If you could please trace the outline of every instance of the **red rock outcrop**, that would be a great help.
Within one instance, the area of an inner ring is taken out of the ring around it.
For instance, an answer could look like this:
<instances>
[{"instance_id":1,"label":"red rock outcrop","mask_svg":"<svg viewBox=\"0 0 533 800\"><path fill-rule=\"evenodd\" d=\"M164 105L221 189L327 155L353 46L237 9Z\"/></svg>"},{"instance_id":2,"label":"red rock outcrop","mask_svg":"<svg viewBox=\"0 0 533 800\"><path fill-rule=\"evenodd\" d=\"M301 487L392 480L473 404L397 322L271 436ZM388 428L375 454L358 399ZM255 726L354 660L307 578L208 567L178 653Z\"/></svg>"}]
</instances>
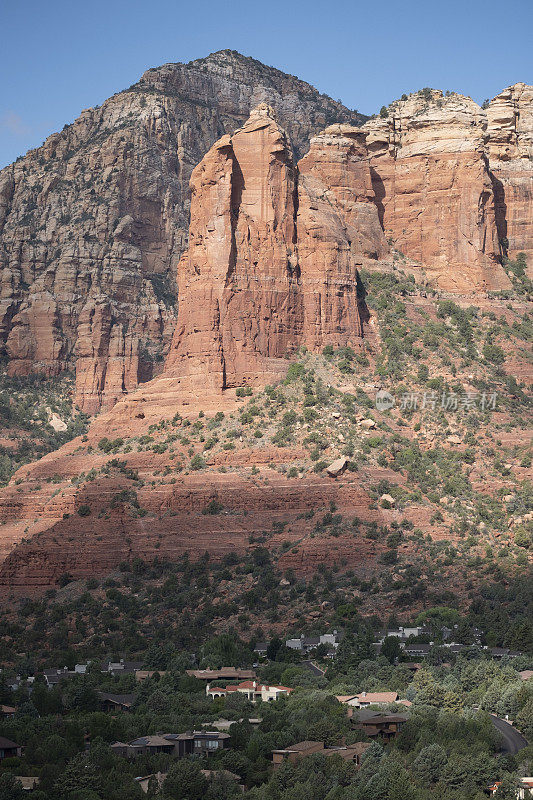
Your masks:
<instances>
[{"instance_id":1,"label":"red rock outcrop","mask_svg":"<svg viewBox=\"0 0 533 800\"><path fill-rule=\"evenodd\" d=\"M254 111L247 123L232 136L225 136L212 148L193 173L191 184L192 191L190 245L178 268L179 313L177 327L167 366L189 388L199 389L207 386L224 388L252 382L286 371L285 357L296 349L302 328L302 304L298 284L296 241L296 171L286 136L273 119L273 111L264 105Z\"/></svg>"},{"instance_id":2,"label":"red rock outcrop","mask_svg":"<svg viewBox=\"0 0 533 800\"><path fill-rule=\"evenodd\" d=\"M510 283L500 263L501 252L496 221L493 187L485 152L486 113L470 98L455 94L445 97L440 92L425 90L392 104L385 115L365 123L375 192L381 207L381 217L386 235L391 237L397 250L419 263L442 289L465 293L510 288Z\"/></svg>"},{"instance_id":3,"label":"red rock outcrop","mask_svg":"<svg viewBox=\"0 0 533 800\"><path fill-rule=\"evenodd\" d=\"M212 148L192 174L190 245L178 268L179 306L178 322L165 373L175 376L180 391L220 389L272 379L286 373L287 359L301 344L315 351L328 343L336 346L359 342L364 334L357 268L370 260L375 261L388 253L388 247L380 225L363 134L351 126L334 126L312 139L310 152L295 167L287 138L274 119L274 111L264 104L253 111L247 123L232 136L225 136Z\"/></svg>"},{"instance_id":4,"label":"red rock outcrop","mask_svg":"<svg viewBox=\"0 0 533 800\"><path fill-rule=\"evenodd\" d=\"M312 350L320 349L328 343L334 346L355 345L363 335L363 322L361 314L361 302L358 296L358 268L386 257L389 250L379 219L364 134L359 129L345 125L333 125L312 139L309 152L299 163L298 208L298 259L304 303L303 343Z\"/></svg>"},{"instance_id":5,"label":"red rock outcrop","mask_svg":"<svg viewBox=\"0 0 533 800\"><path fill-rule=\"evenodd\" d=\"M533 275L533 86L519 83L506 89L492 100L487 109L487 149L490 168L494 179L497 218L500 237L504 241L510 257L514 259L519 251L526 254L529 268Z\"/></svg>"},{"instance_id":6,"label":"red rock outcrop","mask_svg":"<svg viewBox=\"0 0 533 800\"><path fill-rule=\"evenodd\" d=\"M8 357L10 373L23 375L33 370L51 375L76 366L78 405L90 413L109 408L134 387L161 373L176 324L176 279L178 264L187 247L189 216L189 182L193 169L217 139L243 126L251 108L264 101L274 108L298 158L306 152L311 137L330 123L350 123L335 145L324 146L332 128L301 163L300 202L297 223L308 235L299 237L304 313L303 338L317 342L355 324L353 305L351 324L324 328L323 312L333 321L341 310L323 308L322 287L335 281L346 312L346 293L342 281L360 260L382 254L371 201L365 203L366 167L360 158L360 175L351 170L352 185L344 185L343 168L357 150L355 134L345 132L365 119L301 81L229 50L185 64L169 64L146 72L137 84L107 100L100 108L85 110L74 123L49 137L43 145L0 172L0 355ZM519 83L498 95L485 111L465 97L424 90L392 105L386 117L370 121L365 128L372 157L372 179L382 225L397 249L419 264L441 288L464 293L511 287L498 259L507 251L512 258L521 250L533 259L531 154L533 148L532 87ZM250 374L261 374L261 365L250 365ZM339 141L350 139L352 154ZM263 331L277 326L274 319Z\"/></svg>"}]
</instances>

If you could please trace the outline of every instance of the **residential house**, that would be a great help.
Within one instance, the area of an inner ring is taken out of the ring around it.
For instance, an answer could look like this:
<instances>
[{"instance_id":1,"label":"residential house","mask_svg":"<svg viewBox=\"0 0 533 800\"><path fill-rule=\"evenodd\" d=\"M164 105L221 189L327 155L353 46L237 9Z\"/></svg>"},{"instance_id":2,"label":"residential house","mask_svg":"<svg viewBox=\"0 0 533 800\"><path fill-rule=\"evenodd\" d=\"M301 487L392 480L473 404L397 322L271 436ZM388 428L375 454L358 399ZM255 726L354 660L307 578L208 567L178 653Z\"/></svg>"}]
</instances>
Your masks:
<instances>
[{"instance_id":1,"label":"residential house","mask_svg":"<svg viewBox=\"0 0 533 800\"><path fill-rule=\"evenodd\" d=\"M16 743L0 735L0 761L9 758L18 757L22 757L22 747Z\"/></svg>"},{"instance_id":2,"label":"residential house","mask_svg":"<svg viewBox=\"0 0 533 800\"><path fill-rule=\"evenodd\" d=\"M136 777L135 780L138 784L143 792L147 794L149 790L151 785L155 785L159 791L161 790L168 773L157 772L141 777Z\"/></svg>"},{"instance_id":3,"label":"residential house","mask_svg":"<svg viewBox=\"0 0 533 800\"><path fill-rule=\"evenodd\" d=\"M86 664L76 664L73 670L69 670L67 666L60 668L50 668L43 670L44 679L48 688L52 688L58 684L62 680L67 679L76 675L82 675L86 674L87 670L90 667L91 663L89 660Z\"/></svg>"},{"instance_id":4,"label":"residential house","mask_svg":"<svg viewBox=\"0 0 533 800\"><path fill-rule=\"evenodd\" d=\"M134 674L143 668L143 662L129 662L121 659L117 662L111 662L107 661L102 663L101 668L101 672L110 673L114 676L118 676L128 674Z\"/></svg>"},{"instance_id":5,"label":"residential house","mask_svg":"<svg viewBox=\"0 0 533 800\"><path fill-rule=\"evenodd\" d=\"M521 777L519 785L516 795L517 800L531 800L533 797L533 777ZM498 781L487 787L487 790L491 796L496 795L497 798L497 791L502 782Z\"/></svg>"},{"instance_id":6,"label":"residential house","mask_svg":"<svg viewBox=\"0 0 533 800\"><path fill-rule=\"evenodd\" d=\"M383 705L396 702L398 698L398 694L395 692L362 692L356 695L338 696L335 699L344 704L356 708L366 708L371 705Z\"/></svg>"},{"instance_id":7,"label":"residential house","mask_svg":"<svg viewBox=\"0 0 533 800\"><path fill-rule=\"evenodd\" d=\"M324 750L324 742L310 741L306 740L295 744L283 749L275 750L272 753L272 759L275 766L279 765L284 761L289 761L293 764L307 756Z\"/></svg>"},{"instance_id":8,"label":"residential house","mask_svg":"<svg viewBox=\"0 0 533 800\"><path fill-rule=\"evenodd\" d=\"M214 721L202 723L202 727L206 727L212 729L222 731L229 731L231 726L234 724L245 722L255 727L259 725L262 721L262 718L240 718L238 721L232 720L221 719Z\"/></svg>"},{"instance_id":9,"label":"residential house","mask_svg":"<svg viewBox=\"0 0 533 800\"><path fill-rule=\"evenodd\" d=\"M290 649L298 650L305 654L315 649L322 644L326 645L329 649L336 650L338 647L340 642L340 638L336 630L332 633L328 634L323 634L319 636L307 636L302 635L298 638L293 638L285 640L285 645Z\"/></svg>"},{"instance_id":10,"label":"residential house","mask_svg":"<svg viewBox=\"0 0 533 800\"><path fill-rule=\"evenodd\" d=\"M103 711L130 711L131 707L135 701L137 695L133 694L116 694L104 692L98 692L97 694Z\"/></svg>"},{"instance_id":11,"label":"residential house","mask_svg":"<svg viewBox=\"0 0 533 800\"><path fill-rule=\"evenodd\" d=\"M450 643L452 644L447 644L445 645L450 652L456 655L460 654L460 653L466 649L467 649L465 645L460 643Z\"/></svg>"},{"instance_id":12,"label":"residential house","mask_svg":"<svg viewBox=\"0 0 533 800\"><path fill-rule=\"evenodd\" d=\"M326 749L323 754L328 757L339 756L342 760L353 762L359 767L363 756L366 751L370 746L370 743L362 742L357 742L350 745L340 746L333 746Z\"/></svg>"},{"instance_id":13,"label":"residential house","mask_svg":"<svg viewBox=\"0 0 533 800\"><path fill-rule=\"evenodd\" d=\"M268 643L266 642L258 642L254 648L254 652L260 657L265 657L267 653Z\"/></svg>"},{"instance_id":14,"label":"residential house","mask_svg":"<svg viewBox=\"0 0 533 800\"><path fill-rule=\"evenodd\" d=\"M48 688L52 688L57 685L60 681L78 675L85 675L92 662L89 661L84 664L76 664L73 670L69 670L67 666L60 668L56 667L43 670L45 682ZM117 662L104 661L100 665L102 673L110 673L114 676L128 674L132 674L136 675L140 672L143 665L142 662L127 662L122 659ZM33 677L28 679L29 683L35 679ZM154 672L147 672L146 677Z\"/></svg>"},{"instance_id":15,"label":"residential house","mask_svg":"<svg viewBox=\"0 0 533 800\"><path fill-rule=\"evenodd\" d=\"M400 647L403 649L408 646L408 640L412 637L422 637L430 638L434 636L434 631L425 626L421 626L403 627L401 626L396 629L387 629L379 631L376 637L375 645L382 644L386 637L394 637L400 639ZM439 629L444 645L447 646L447 641L453 633L453 629L444 626Z\"/></svg>"},{"instance_id":16,"label":"residential house","mask_svg":"<svg viewBox=\"0 0 533 800\"><path fill-rule=\"evenodd\" d=\"M368 712L363 712L358 713L358 718L353 718L352 722L356 728L362 730L369 738L377 738L389 741L397 736L408 719L407 716L392 714L384 714Z\"/></svg>"},{"instance_id":17,"label":"residential house","mask_svg":"<svg viewBox=\"0 0 533 800\"><path fill-rule=\"evenodd\" d=\"M406 644L403 650L404 655L412 657L418 657L425 658L429 653L432 645L425 643L410 643Z\"/></svg>"},{"instance_id":18,"label":"residential house","mask_svg":"<svg viewBox=\"0 0 533 800\"><path fill-rule=\"evenodd\" d=\"M396 629L385 629L378 632L376 640L381 644L388 637L394 637L404 641L412 636L417 637L424 634L426 632L425 628L421 626L413 627L403 627L401 626Z\"/></svg>"},{"instance_id":19,"label":"residential house","mask_svg":"<svg viewBox=\"0 0 533 800\"><path fill-rule=\"evenodd\" d=\"M0 719L5 719L12 718L16 715L17 708L5 705L0 705Z\"/></svg>"},{"instance_id":20,"label":"residential house","mask_svg":"<svg viewBox=\"0 0 533 800\"><path fill-rule=\"evenodd\" d=\"M187 674L200 680L212 681L215 680L252 680L256 678L256 674L254 670L248 669L241 669L233 667L224 667L217 669L211 669L195 670L191 669L186 671Z\"/></svg>"},{"instance_id":21,"label":"residential house","mask_svg":"<svg viewBox=\"0 0 533 800\"><path fill-rule=\"evenodd\" d=\"M137 670L135 673L135 679L137 682L141 682L149 678L152 678L156 673L160 676L164 676L167 672L164 670Z\"/></svg>"},{"instance_id":22,"label":"residential house","mask_svg":"<svg viewBox=\"0 0 533 800\"><path fill-rule=\"evenodd\" d=\"M62 679L67 678L73 673L69 673L68 667L64 666L66 667L60 668L52 668L43 670L44 679L46 684L48 688L52 688L58 684Z\"/></svg>"},{"instance_id":23,"label":"residential house","mask_svg":"<svg viewBox=\"0 0 533 800\"><path fill-rule=\"evenodd\" d=\"M277 700L280 696L290 694L294 689L282 686L271 686L264 684L260 684L255 681L245 681L235 685L228 685L224 687L213 686L207 685L206 690L207 696L213 698L224 697L231 693L236 692L244 695L252 702L256 702L260 700L264 702L269 702Z\"/></svg>"},{"instance_id":24,"label":"residential house","mask_svg":"<svg viewBox=\"0 0 533 800\"><path fill-rule=\"evenodd\" d=\"M303 741L286 748L272 751L272 757L273 763L275 768L285 761L289 761L294 764L307 756L314 754L319 754L327 757L332 756L339 756L344 760L353 762L360 767L362 757L370 745L369 743L359 742L349 745L330 747L326 748L323 742L309 741Z\"/></svg>"},{"instance_id":25,"label":"residential house","mask_svg":"<svg viewBox=\"0 0 533 800\"><path fill-rule=\"evenodd\" d=\"M161 753L173 754L175 749L175 741L164 735L157 734L148 736L140 737L129 743L115 742L110 747L115 754L128 758L134 758L141 755L153 755Z\"/></svg>"},{"instance_id":26,"label":"residential house","mask_svg":"<svg viewBox=\"0 0 533 800\"><path fill-rule=\"evenodd\" d=\"M129 743L116 742L110 746L115 754L127 758L135 758L141 755L152 755L160 753L164 753L178 757L190 755L208 755L228 746L230 737L229 733L224 733L217 731L193 731L180 734L157 734L138 738Z\"/></svg>"},{"instance_id":27,"label":"residential house","mask_svg":"<svg viewBox=\"0 0 533 800\"><path fill-rule=\"evenodd\" d=\"M523 652L510 650L509 648L494 647L489 650L491 656L495 659L500 659L504 657L513 658L521 656Z\"/></svg>"}]
</instances>

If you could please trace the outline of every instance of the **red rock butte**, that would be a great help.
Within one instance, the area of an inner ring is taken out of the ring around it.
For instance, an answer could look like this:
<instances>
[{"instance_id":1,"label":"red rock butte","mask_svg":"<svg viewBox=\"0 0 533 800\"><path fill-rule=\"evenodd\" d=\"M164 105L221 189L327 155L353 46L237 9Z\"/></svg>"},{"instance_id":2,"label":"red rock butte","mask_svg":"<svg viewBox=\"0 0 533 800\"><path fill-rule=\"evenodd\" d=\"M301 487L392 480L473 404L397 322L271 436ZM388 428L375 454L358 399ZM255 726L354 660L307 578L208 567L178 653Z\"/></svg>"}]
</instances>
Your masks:
<instances>
[{"instance_id":1,"label":"red rock butte","mask_svg":"<svg viewBox=\"0 0 533 800\"><path fill-rule=\"evenodd\" d=\"M286 134L277 124L273 110L264 104L255 109L244 126L215 144L193 172L189 247L178 268L179 313L177 326L164 373L175 377L182 391L205 391L267 382L286 373L288 359L302 344L315 351L327 344L357 344L364 335L364 307L358 295L358 267L389 252L380 224L362 132L349 126L334 126L311 140L310 150L296 168Z\"/></svg>"}]
</instances>

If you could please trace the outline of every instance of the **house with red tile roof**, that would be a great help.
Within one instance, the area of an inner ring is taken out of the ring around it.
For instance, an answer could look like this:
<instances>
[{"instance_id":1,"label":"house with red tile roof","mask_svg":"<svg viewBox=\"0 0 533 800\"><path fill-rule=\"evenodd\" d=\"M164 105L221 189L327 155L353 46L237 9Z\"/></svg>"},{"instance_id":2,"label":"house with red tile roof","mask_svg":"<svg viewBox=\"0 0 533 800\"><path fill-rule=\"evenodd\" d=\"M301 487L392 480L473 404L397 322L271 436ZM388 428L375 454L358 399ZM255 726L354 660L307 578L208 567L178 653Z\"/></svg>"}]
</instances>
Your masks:
<instances>
[{"instance_id":1,"label":"house with red tile roof","mask_svg":"<svg viewBox=\"0 0 533 800\"><path fill-rule=\"evenodd\" d=\"M269 702L277 700L281 695L289 695L294 689L282 686L270 686L265 684L261 684L255 681L244 681L238 684L228 685L224 687L207 685L206 690L206 695L214 699L218 697L225 697L230 694L236 692L244 695L252 702L256 702L260 700L264 702Z\"/></svg>"},{"instance_id":2,"label":"house with red tile roof","mask_svg":"<svg viewBox=\"0 0 533 800\"><path fill-rule=\"evenodd\" d=\"M516 796L517 800L530 800L533 796L533 777L522 777L520 780L520 784L517 790ZM501 781L497 781L486 788L491 797L497 794L498 790L501 785Z\"/></svg>"}]
</instances>

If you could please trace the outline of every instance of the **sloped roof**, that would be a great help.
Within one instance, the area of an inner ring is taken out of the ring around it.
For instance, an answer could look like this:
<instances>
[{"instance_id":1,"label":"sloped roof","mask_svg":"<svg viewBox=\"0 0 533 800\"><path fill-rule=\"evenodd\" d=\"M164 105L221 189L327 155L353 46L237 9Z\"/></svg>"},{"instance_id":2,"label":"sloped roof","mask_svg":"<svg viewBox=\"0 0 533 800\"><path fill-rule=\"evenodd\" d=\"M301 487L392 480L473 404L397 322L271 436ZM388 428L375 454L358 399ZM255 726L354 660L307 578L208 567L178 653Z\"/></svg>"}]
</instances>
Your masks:
<instances>
[{"instance_id":1,"label":"sloped roof","mask_svg":"<svg viewBox=\"0 0 533 800\"><path fill-rule=\"evenodd\" d=\"M123 705L130 705L134 703L136 698L136 694L116 694L104 692L99 692L97 693L100 700L107 701L118 704Z\"/></svg>"},{"instance_id":2,"label":"sloped roof","mask_svg":"<svg viewBox=\"0 0 533 800\"><path fill-rule=\"evenodd\" d=\"M2 736L0 736L0 748L5 749L9 749L18 748L22 746Z\"/></svg>"},{"instance_id":3,"label":"sloped roof","mask_svg":"<svg viewBox=\"0 0 533 800\"><path fill-rule=\"evenodd\" d=\"M357 695L360 702L371 703L391 703L395 702L398 696L397 692L369 692L367 693L361 693Z\"/></svg>"},{"instance_id":4,"label":"sloped roof","mask_svg":"<svg viewBox=\"0 0 533 800\"><path fill-rule=\"evenodd\" d=\"M323 744L324 743L310 740L304 740L304 741L294 744L285 748L285 752L304 752L308 750L317 746L323 747Z\"/></svg>"}]
</instances>

